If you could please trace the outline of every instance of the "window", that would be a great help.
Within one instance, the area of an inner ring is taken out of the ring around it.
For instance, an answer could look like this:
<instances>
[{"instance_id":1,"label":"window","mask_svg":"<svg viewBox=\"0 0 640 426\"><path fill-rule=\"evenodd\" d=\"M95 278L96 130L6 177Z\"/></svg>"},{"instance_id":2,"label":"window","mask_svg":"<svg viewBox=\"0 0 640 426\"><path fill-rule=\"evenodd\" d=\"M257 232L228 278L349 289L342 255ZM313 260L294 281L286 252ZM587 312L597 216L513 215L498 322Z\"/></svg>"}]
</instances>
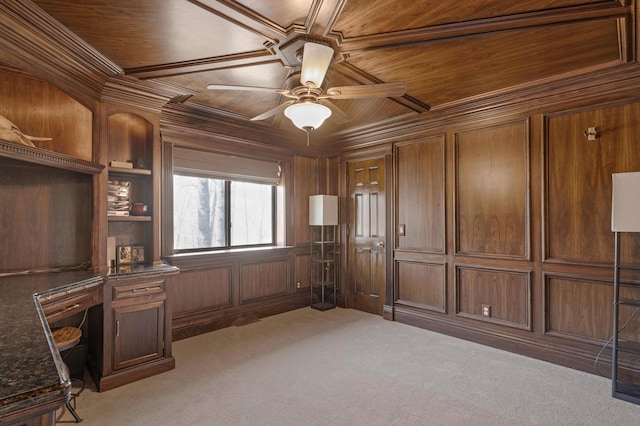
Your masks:
<instances>
[{"instance_id":1,"label":"window","mask_svg":"<svg viewBox=\"0 0 640 426\"><path fill-rule=\"evenodd\" d=\"M275 245L276 238L277 184L279 180L279 166L274 163L178 148L174 148L173 205L174 251L197 251L238 247L250 247L268 245Z\"/></svg>"}]
</instances>

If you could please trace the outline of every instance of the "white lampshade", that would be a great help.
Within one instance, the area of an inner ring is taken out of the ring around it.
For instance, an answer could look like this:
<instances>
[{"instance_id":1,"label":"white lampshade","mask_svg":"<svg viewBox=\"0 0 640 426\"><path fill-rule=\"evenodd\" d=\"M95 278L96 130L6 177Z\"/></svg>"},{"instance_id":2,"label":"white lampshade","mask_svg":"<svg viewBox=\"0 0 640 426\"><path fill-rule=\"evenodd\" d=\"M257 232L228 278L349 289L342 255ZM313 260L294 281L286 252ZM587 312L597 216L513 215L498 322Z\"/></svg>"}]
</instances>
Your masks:
<instances>
[{"instance_id":1,"label":"white lampshade","mask_svg":"<svg viewBox=\"0 0 640 426\"><path fill-rule=\"evenodd\" d=\"M628 173L614 173L612 176L612 215L611 228L613 232L640 232L640 172L632 172Z\"/></svg>"},{"instance_id":2,"label":"white lampshade","mask_svg":"<svg viewBox=\"0 0 640 426\"><path fill-rule=\"evenodd\" d=\"M338 197L334 195L314 195L309 197L309 224L313 226L324 225L338 225Z\"/></svg>"},{"instance_id":3,"label":"white lampshade","mask_svg":"<svg viewBox=\"0 0 640 426\"><path fill-rule=\"evenodd\" d=\"M332 48L325 45L308 42L304 44L302 66L300 78L301 83L306 86L310 82L316 87L321 87L325 74L330 64L334 52Z\"/></svg>"},{"instance_id":4,"label":"white lampshade","mask_svg":"<svg viewBox=\"0 0 640 426\"><path fill-rule=\"evenodd\" d=\"M296 103L287 107L284 112L285 116L291 120L295 126L303 130L313 130L319 128L322 124L331 114L331 110L327 107L318 103L312 102L303 102L299 103Z\"/></svg>"}]
</instances>

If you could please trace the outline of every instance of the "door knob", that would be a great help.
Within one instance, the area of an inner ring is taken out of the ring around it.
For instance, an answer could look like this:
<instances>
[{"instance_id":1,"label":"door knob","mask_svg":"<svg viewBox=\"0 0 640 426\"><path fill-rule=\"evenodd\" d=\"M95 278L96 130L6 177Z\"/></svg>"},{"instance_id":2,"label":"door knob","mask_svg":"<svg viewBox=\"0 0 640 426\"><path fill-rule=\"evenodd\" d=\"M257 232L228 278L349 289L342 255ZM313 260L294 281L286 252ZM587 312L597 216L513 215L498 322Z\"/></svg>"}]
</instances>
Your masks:
<instances>
[{"instance_id":1,"label":"door knob","mask_svg":"<svg viewBox=\"0 0 640 426\"><path fill-rule=\"evenodd\" d=\"M385 245L383 241L378 241L376 244L376 246L381 247L379 248L384 248Z\"/></svg>"}]
</instances>

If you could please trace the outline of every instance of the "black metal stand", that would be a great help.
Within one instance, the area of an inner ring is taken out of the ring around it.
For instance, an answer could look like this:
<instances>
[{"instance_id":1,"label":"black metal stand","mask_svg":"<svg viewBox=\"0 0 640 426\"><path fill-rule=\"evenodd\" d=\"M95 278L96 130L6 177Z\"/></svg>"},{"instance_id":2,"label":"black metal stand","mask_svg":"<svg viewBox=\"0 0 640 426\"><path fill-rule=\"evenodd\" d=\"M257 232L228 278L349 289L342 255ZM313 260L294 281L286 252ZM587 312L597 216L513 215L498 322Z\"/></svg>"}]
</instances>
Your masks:
<instances>
[{"instance_id":1,"label":"black metal stand","mask_svg":"<svg viewBox=\"0 0 640 426\"><path fill-rule=\"evenodd\" d=\"M620 233L615 231L614 278L613 333L612 358L612 397L636 404L640 404L640 382L633 383L624 377L620 378L619 371L620 367L619 362L619 356L621 351L635 355L640 357L640 342L621 342L619 334L636 316L640 309L640 300L630 299L620 297ZM637 310L621 328L619 322L620 313L619 309L621 305L630 306L636 306Z\"/></svg>"},{"instance_id":2,"label":"black metal stand","mask_svg":"<svg viewBox=\"0 0 640 426\"><path fill-rule=\"evenodd\" d=\"M326 226L312 226L311 233L310 261L309 270L309 281L311 296L311 307L316 310L325 311L336 307L337 289L336 283L337 279L336 267L335 263L336 257L336 249L335 244L337 228L334 224ZM320 293L319 300L315 302L314 288L319 288ZM327 290L332 287L333 289L333 297L331 301ZM317 228L319 238L315 239L314 230L313 228ZM331 236L327 235L327 231L331 231Z\"/></svg>"}]
</instances>

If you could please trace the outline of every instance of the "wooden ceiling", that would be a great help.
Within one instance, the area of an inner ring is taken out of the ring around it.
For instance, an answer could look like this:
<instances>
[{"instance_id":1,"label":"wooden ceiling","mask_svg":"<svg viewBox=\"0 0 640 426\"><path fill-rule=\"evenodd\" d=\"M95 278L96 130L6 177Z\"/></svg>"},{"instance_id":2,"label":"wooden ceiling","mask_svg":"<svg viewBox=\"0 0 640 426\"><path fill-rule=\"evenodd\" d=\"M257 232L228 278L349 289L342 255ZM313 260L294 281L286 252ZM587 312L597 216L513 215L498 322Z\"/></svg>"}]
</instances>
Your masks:
<instances>
[{"instance_id":1,"label":"wooden ceiling","mask_svg":"<svg viewBox=\"0 0 640 426\"><path fill-rule=\"evenodd\" d=\"M283 88L298 84L286 80L298 64L295 54L307 34L331 42L336 54L327 74L327 86L361 85L382 82L406 82L407 92L404 97L333 101L353 119L340 125L329 118L318 132L326 136L419 116L423 117L503 92L616 66L631 61L632 7L627 0L466 0L455 2L440 0L161 0L31 0L40 8L119 67L124 75L174 85L184 89L184 105L247 121L286 100L280 95L260 92L207 90L206 86L213 83ZM285 118L279 115L260 124L294 132L300 132Z\"/></svg>"}]
</instances>

